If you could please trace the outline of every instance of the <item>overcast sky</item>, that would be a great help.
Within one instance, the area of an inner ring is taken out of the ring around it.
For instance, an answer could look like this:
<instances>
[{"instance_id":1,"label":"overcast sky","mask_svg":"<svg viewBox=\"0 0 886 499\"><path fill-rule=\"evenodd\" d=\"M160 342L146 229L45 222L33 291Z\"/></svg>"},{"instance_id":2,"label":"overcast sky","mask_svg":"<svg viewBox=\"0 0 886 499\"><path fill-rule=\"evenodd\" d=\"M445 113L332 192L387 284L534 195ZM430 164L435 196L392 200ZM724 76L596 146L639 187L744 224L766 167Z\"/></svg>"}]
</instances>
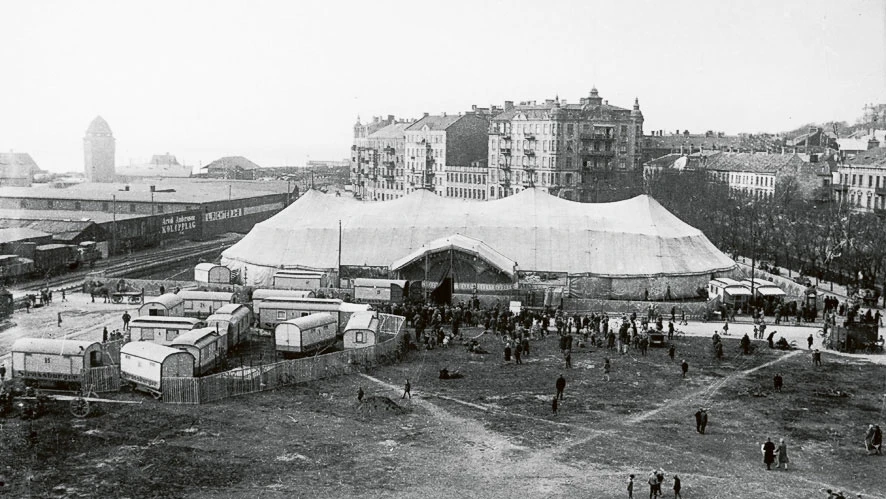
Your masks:
<instances>
[{"instance_id":1,"label":"overcast sky","mask_svg":"<svg viewBox=\"0 0 886 499\"><path fill-rule=\"evenodd\" d=\"M866 102L886 102L886 4L883 0L819 1L538 1L514 2L319 1L164 1L136 2L83 0L2 2L0 38L0 150L29 152L42 168L57 171L83 171L82 136L97 114L107 119L117 140L117 164L149 160L151 154L169 152L191 165L205 164L223 155L243 155L263 166L298 165L308 160L347 158L355 119L390 114L407 118L429 113L454 113L509 100L541 100L555 96L575 102L595 85L609 103L629 108L638 96L646 121L644 129L722 130L728 133L787 130L812 121L856 120Z\"/></svg>"}]
</instances>

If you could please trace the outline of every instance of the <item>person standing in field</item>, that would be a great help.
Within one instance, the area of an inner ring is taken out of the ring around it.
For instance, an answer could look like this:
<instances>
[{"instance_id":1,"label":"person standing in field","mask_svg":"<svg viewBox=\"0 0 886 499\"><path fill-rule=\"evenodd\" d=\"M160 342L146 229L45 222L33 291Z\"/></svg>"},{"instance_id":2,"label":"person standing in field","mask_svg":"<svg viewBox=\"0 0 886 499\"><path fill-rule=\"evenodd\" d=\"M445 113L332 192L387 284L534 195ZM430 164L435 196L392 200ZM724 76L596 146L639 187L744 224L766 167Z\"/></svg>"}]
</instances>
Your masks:
<instances>
[{"instance_id":1,"label":"person standing in field","mask_svg":"<svg viewBox=\"0 0 886 499\"><path fill-rule=\"evenodd\" d=\"M763 457L763 462L766 466L766 470L771 470L771 466L775 460L775 454L776 446L768 436L766 442L762 445L761 450Z\"/></svg>"},{"instance_id":2,"label":"person standing in field","mask_svg":"<svg viewBox=\"0 0 886 499\"><path fill-rule=\"evenodd\" d=\"M684 359L681 364L682 378L686 378L686 376L688 372L689 366L686 360Z\"/></svg>"},{"instance_id":3,"label":"person standing in field","mask_svg":"<svg viewBox=\"0 0 886 499\"><path fill-rule=\"evenodd\" d=\"M781 438L777 450L777 462L776 469L784 465L784 469L787 470L788 468L789 458L787 452L787 447L785 442L783 438Z\"/></svg>"},{"instance_id":4,"label":"person standing in field","mask_svg":"<svg viewBox=\"0 0 886 499\"><path fill-rule=\"evenodd\" d=\"M566 385L566 381L562 374L561 374L556 381L555 385L556 389L556 398L561 399L563 398L563 393Z\"/></svg>"},{"instance_id":5,"label":"person standing in field","mask_svg":"<svg viewBox=\"0 0 886 499\"><path fill-rule=\"evenodd\" d=\"M408 379L405 380L404 392L402 396L401 395L401 400L405 398L408 395L411 400L411 387L410 383Z\"/></svg>"},{"instance_id":6,"label":"person standing in field","mask_svg":"<svg viewBox=\"0 0 886 499\"><path fill-rule=\"evenodd\" d=\"M674 486L673 484L674 495L675 499L679 498L682 499L681 490L681 482L680 478L676 475L674 475Z\"/></svg>"},{"instance_id":7,"label":"person standing in field","mask_svg":"<svg viewBox=\"0 0 886 499\"><path fill-rule=\"evenodd\" d=\"M634 483L634 479L635 475L631 474L627 483L627 486L628 498L631 499L633 498Z\"/></svg>"},{"instance_id":8,"label":"person standing in field","mask_svg":"<svg viewBox=\"0 0 886 499\"><path fill-rule=\"evenodd\" d=\"M608 382L610 381L610 376L611 366L609 358L604 358L604 363L603 367L604 375L605 380Z\"/></svg>"}]
</instances>

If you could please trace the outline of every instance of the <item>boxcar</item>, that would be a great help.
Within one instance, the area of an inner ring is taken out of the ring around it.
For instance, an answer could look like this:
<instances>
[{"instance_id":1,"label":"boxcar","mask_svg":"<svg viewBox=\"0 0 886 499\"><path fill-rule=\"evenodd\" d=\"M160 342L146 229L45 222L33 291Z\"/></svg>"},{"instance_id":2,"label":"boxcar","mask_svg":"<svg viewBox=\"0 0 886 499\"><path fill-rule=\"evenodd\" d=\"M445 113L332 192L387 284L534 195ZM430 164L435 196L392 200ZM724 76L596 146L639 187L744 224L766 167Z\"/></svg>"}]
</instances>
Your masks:
<instances>
[{"instance_id":1,"label":"boxcar","mask_svg":"<svg viewBox=\"0 0 886 499\"><path fill-rule=\"evenodd\" d=\"M200 283L207 284L231 284L231 270L224 266L211 263L200 263L195 266L194 273L194 280Z\"/></svg>"},{"instance_id":2,"label":"boxcar","mask_svg":"<svg viewBox=\"0 0 886 499\"><path fill-rule=\"evenodd\" d=\"M204 374L218 366L221 361L223 353L220 349L221 340L214 328L206 328L194 329L184 333L171 342L170 346L187 352L193 356L195 360L193 376L199 376Z\"/></svg>"},{"instance_id":3,"label":"boxcar","mask_svg":"<svg viewBox=\"0 0 886 499\"><path fill-rule=\"evenodd\" d=\"M173 293L167 293L162 295L149 298L145 296L144 302L138 310L140 316L157 316L182 317L184 313L184 301L181 296Z\"/></svg>"},{"instance_id":4,"label":"boxcar","mask_svg":"<svg viewBox=\"0 0 886 499\"><path fill-rule=\"evenodd\" d=\"M200 291L192 290L184 290L177 294L183 299L184 312L184 316L189 317L195 317L203 319L211 315L218 309L232 302L233 297L233 293L229 292Z\"/></svg>"},{"instance_id":5,"label":"boxcar","mask_svg":"<svg viewBox=\"0 0 886 499\"><path fill-rule=\"evenodd\" d=\"M354 296L355 300L366 303L403 303L408 296L408 292L409 282L404 280L374 279L362 278L358 278L354 280Z\"/></svg>"},{"instance_id":6,"label":"boxcar","mask_svg":"<svg viewBox=\"0 0 886 499\"><path fill-rule=\"evenodd\" d=\"M36 247L34 260L35 270L42 273L51 272L56 272L76 267L79 262L78 246L59 244L44 244Z\"/></svg>"},{"instance_id":7,"label":"boxcar","mask_svg":"<svg viewBox=\"0 0 886 499\"><path fill-rule=\"evenodd\" d=\"M12 377L39 382L62 383L81 383L81 372L85 369L106 365L106 360L101 343L95 342L60 339L20 338L14 342L11 349L12 365Z\"/></svg>"},{"instance_id":8,"label":"boxcar","mask_svg":"<svg viewBox=\"0 0 886 499\"><path fill-rule=\"evenodd\" d=\"M149 342L133 341L122 345L120 353L120 366L121 378L132 383L134 387L151 393L158 397L162 394L164 379L172 377L193 377L195 361L191 354L182 350Z\"/></svg>"},{"instance_id":9,"label":"boxcar","mask_svg":"<svg viewBox=\"0 0 886 499\"><path fill-rule=\"evenodd\" d=\"M312 353L334 344L337 338L338 319L333 313L317 313L306 316L287 320L277 324L274 333L276 350L285 356Z\"/></svg>"},{"instance_id":10,"label":"boxcar","mask_svg":"<svg viewBox=\"0 0 886 499\"><path fill-rule=\"evenodd\" d=\"M321 272L297 270L280 270L275 273L273 277L273 287L278 289L301 290L313 290L324 287L325 274Z\"/></svg>"},{"instance_id":11,"label":"boxcar","mask_svg":"<svg viewBox=\"0 0 886 499\"><path fill-rule=\"evenodd\" d=\"M216 329L220 336L224 336L227 341L227 351L231 349L247 340L249 331L254 319L252 311L246 305L238 304L228 304L216 310L214 314L208 317L206 320L207 327L211 327Z\"/></svg>"},{"instance_id":12,"label":"boxcar","mask_svg":"<svg viewBox=\"0 0 886 499\"><path fill-rule=\"evenodd\" d=\"M263 288L254 290L252 294L252 307L255 314L259 315L263 301L269 298L314 298L316 294L312 291L300 290L291 290L269 289Z\"/></svg>"},{"instance_id":13,"label":"boxcar","mask_svg":"<svg viewBox=\"0 0 886 499\"><path fill-rule=\"evenodd\" d=\"M181 317L151 316L140 316L132 319L129 324L131 332L131 339L134 341L149 341L161 345L168 345L181 334L187 331L207 326L205 322L195 318Z\"/></svg>"},{"instance_id":14,"label":"boxcar","mask_svg":"<svg viewBox=\"0 0 886 499\"><path fill-rule=\"evenodd\" d=\"M12 316L14 312L14 300L13 296L11 292L4 288L0 288L0 320Z\"/></svg>"},{"instance_id":15,"label":"boxcar","mask_svg":"<svg viewBox=\"0 0 886 499\"><path fill-rule=\"evenodd\" d=\"M345 327L343 335L344 349L362 348L376 344L379 340L379 321L375 312L369 311L355 312L350 318Z\"/></svg>"},{"instance_id":16,"label":"boxcar","mask_svg":"<svg viewBox=\"0 0 886 499\"><path fill-rule=\"evenodd\" d=\"M29 278L33 273L35 268L33 260L15 255L0 255L0 283L5 282L15 282L21 279Z\"/></svg>"}]
</instances>

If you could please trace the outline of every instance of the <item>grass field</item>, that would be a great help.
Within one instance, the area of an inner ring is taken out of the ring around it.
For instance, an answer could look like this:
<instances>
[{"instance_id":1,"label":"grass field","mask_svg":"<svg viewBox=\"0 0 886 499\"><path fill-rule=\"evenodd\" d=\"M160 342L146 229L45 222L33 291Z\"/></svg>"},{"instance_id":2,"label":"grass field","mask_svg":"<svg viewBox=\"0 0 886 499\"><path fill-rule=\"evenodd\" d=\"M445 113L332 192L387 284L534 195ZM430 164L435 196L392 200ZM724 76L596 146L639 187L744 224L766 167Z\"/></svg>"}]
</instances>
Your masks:
<instances>
[{"instance_id":1,"label":"grass field","mask_svg":"<svg viewBox=\"0 0 886 499\"><path fill-rule=\"evenodd\" d=\"M682 477L684 498L754 497L801 498L827 497L820 490L831 488L884 498L886 457L866 455L862 440L868 423L882 422L885 367L825 354L823 367L813 367L806 351L783 352L761 347L751 356L740 355L737 339L726 339L725 360L713 360L709 338L678 339L676 361L669 360L664 349L651 349L646 357L633 350L626 356L598 349L580 349L572 354L573 368L566 370L554 337L533 343L521 366L503 362L501 340L486 334L479 339L490 355L469 354L463 346L410 353L404 363L376 368L368 374L327 380L201 406L169 406L129 393L115 397L145 400L141 406L106 405L86 420L73 420L62 405L37 421L1 420L0 447L5 483L0 496L17 497L423 497L563 497L624 498L628 473L636 474L635 497L648 497L646 478L650 470L662 467L668 476L663 487L669 498L674 473ZM759 448L767 436L788 441L791 469L766 471ZM558 415L551 412L555 380L561 372L568 381ZM693 413L701 406L710 408L708 434L696 434ZM444 367L465 375L462 379L440 380L437 373ZM786 386L779 394L772 390L772 377L780 371ZM413 399L400 400L404 379L411 379ZM602 360L612 358L611 382L603 381ZM685 358L690 365L688 379L681 379L679 361ZM355 398L360 385L368 396L361 405Z\"/></svg>"}]
</instances>

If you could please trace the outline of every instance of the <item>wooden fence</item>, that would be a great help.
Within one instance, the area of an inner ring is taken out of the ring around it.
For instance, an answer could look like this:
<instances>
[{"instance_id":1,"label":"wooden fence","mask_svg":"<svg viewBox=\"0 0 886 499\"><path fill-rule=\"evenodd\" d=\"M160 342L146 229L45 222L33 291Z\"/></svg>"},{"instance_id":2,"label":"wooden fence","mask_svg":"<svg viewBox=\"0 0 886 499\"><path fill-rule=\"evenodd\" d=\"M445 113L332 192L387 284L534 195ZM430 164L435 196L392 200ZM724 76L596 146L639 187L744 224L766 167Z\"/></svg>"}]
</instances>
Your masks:
<instances>
[{"instance_id":1,"label":"wooden fence","mask_svg":"<svg viewBox=\"0 0 886 499\"><path fill-rule=\"evenodd\" d=\"M89 391L97 393L119 391L120 387L120 373L119 366L115 365L85 369L81 371L81 386L84 391Z\"/></svg>"},{"instance_id":2,"label":"wooden fence","mask_svg":"<svg viewBox=\"0 0 886 499\"><path fill-rule=\"evenodd\" d=\"M379 314L380 322L379 332L385 332L388 339L371 346L256 366L238 368L214 375L197 378L164 378L162 387L163 401L167 403L188 404L199 404L212 402L232 397L274 389L298 383L359 372L370 367L377 362L397 360L405 332L403 328L403 317L386 314Z\"/></svg>"}]
</instances>

